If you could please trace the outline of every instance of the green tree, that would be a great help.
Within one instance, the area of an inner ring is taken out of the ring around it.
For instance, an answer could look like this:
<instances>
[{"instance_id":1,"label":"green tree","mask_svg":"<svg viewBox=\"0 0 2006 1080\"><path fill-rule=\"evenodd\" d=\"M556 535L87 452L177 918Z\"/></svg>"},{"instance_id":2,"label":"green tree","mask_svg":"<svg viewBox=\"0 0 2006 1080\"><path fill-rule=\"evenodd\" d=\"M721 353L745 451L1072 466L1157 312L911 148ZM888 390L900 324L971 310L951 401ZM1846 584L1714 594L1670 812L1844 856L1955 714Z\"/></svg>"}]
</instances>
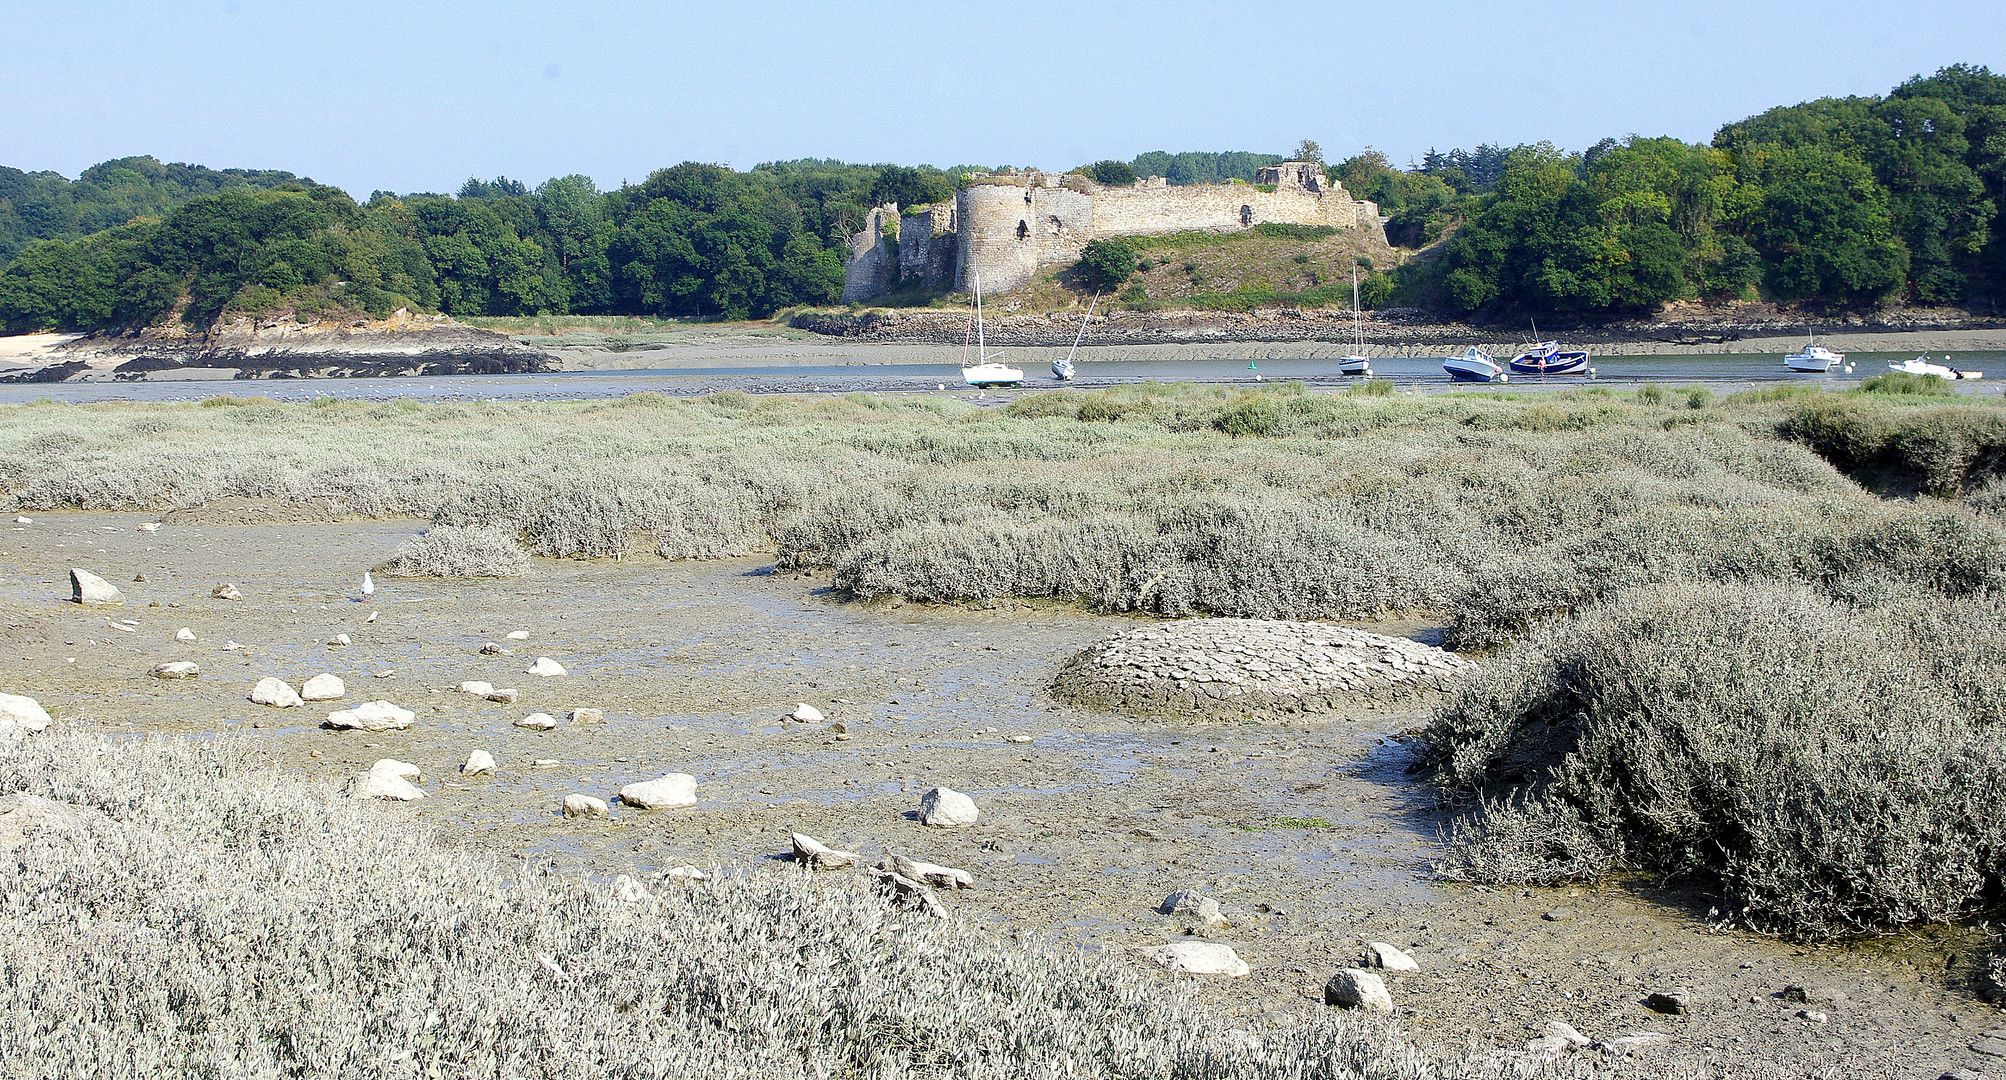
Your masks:
<instances>
[{"instance_id":1,"label":"green tree","mask_svg":"<svg viewBox=\"0 0 2006 1080\"><path fill-rule=\"evenodd\" d=\"M1899 292L1907 272L1907 252L1893 232L1887 191L1864 164L1841 152L1809 148L1781 151L1762 162L1762 206L1749 239L1764 258L1766 284L1772 294L1785 301L1818 300L1862 307Z\"/></svg>"},{"instance_id":2,"label":"green tree","mask_svg":"<svg viewBox=\"0 0 2006 1080\"><path fill-rule=\"evenodd\" d=\"M1108 186L1128 186L1134 184L1137 178L1136 172L1132 166L1126 163L1112 160L1102 160L1087 167L1085 171L1097 183Z\"/></svg>"},{"instance_id":3,"label":"green tree","mask_svg":"<svg viewBox=\"0 0 2006 1080\"><path fill-rule=\"evenodd\" d=\"M1136 253L1131 245L1118 238L1092 240L1083 247L1081 256L1076 265L1076 270L1083 283L1097 290L1111 290L1129 279L1137 269Z\"/></svg>"}]
</instances>

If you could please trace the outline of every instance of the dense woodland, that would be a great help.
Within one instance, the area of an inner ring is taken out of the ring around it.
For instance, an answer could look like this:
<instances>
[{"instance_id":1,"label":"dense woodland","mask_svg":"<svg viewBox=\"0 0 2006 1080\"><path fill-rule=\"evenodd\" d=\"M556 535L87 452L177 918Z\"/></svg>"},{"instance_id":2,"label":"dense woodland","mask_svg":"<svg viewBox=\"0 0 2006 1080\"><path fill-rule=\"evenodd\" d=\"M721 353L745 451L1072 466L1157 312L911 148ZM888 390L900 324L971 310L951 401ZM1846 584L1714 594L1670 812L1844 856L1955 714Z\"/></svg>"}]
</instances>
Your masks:
<instances>
[{"instance_id":1,"label":"dense woodland","mask_svg":"<svg viewBox=\"0 0 2006 1080\"><path fill-rule=\"evenodd\" d=\"M837 299L848 238L878 202L918 205L948 199L970 167L863 166L819 159L762 164L746 172L687 162L610 192L575 174L531 186L511 179L469 180L455 195L374 193L366 203L291 173L168 165L143 157L104 162L74 180L0 168L0 322L13 331L152 325L174 319L202 327L226 312L289 309L302 314L386 313L400 306L459 315L616 314L749 318ZM1828 309L1963 302L1994 310L2006 279L2006 235L1996 218L2006 184L2006 76L1960 64L1904 82L1884 97L1828 98L1772 110L1722 127L1708 146L1664 138L1607 139L1575 155L1543 144L1434 152L1403 169L1369 148L1327 169L1389 216L1389 239L1413 249L1447 240L1440 257L1402 266L1379 302L1428 306L1479 318L1525 313L1590 317L1645 312L1669 300L1760 297ZM1080 168L1106 182L1159 174L1178 184L1246 180L1280 154L1155 152Z\"/></svg>"}]
</instances>

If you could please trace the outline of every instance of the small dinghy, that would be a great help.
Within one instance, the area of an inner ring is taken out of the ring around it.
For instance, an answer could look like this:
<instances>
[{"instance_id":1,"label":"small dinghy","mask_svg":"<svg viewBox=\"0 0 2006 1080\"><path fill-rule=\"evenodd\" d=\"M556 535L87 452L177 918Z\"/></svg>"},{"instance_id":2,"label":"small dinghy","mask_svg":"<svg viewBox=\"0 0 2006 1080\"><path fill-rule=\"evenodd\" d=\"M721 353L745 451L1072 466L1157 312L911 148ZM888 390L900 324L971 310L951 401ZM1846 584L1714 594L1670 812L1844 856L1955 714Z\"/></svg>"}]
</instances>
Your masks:
<instances>
[{"instance_id":1,"label":"small dinghy","mask_svg":"<svg viewBox=\"0 0 2006 1080\"><path fill-rule=\"evenodd\" d=\"M1446 358L1443 365L1446 372L1457 381L1482 382L1509 382L1509 373L1488 354L1478 347L1470 346L1462 356Z\"/></svg>"}]
</instances>

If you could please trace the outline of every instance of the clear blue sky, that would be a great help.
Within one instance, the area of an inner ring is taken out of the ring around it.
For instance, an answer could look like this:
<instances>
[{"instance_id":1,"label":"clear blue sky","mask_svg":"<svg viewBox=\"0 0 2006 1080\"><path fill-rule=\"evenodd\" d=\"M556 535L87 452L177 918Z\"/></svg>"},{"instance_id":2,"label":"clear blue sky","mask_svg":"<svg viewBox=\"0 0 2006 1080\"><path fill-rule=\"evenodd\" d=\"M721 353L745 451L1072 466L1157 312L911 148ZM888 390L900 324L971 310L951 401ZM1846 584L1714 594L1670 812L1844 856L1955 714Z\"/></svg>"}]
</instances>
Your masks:
<instances>
[{"instance_id":1,"label":"clear blue sky","mask_svg":"<svg viewBox=\"0 0 2006 1080\"><path fill-rule=\"evenodd\" d=\"M1546 3L1130 2L637 3L612 0L458 3L369 0L76 0L62 4L11 0L0 84L0 164L73 176L90 163L136 153L209 165L288 169L352 192L453 190L469 175L540 180L576 171L610 187L687 159L748 166L777 158L828 157L860 162L1016 164L1060 168L1157 149L1286 152L1301 138L1317 138L1332 161L1372 144L1402 163L1430 148L1550 140L1569 150L1632 133L1704 141L1721 124L1773 106L1829 95L1882 93L1905 77L1962 61L2006 71L2006 4L1996 0L1645 3L1587 0Z\"/></svg>"}]
</instances>

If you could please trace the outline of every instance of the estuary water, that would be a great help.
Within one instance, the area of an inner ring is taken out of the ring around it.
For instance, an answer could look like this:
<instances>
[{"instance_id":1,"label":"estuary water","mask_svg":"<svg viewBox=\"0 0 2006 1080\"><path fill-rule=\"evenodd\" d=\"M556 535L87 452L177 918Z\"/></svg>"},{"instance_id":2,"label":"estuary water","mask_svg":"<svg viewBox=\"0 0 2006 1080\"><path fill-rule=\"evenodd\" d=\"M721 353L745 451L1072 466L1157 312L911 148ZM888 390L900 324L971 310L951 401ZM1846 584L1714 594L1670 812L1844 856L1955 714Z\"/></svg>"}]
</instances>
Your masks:
<instances>
[{"instance_id":1,"label":"estuary water","mask_svg":"<svg viewBox=\"0 0 2006 1080\"><path fill-rule=\"evenodd\" d=\"M187 401L222 395L257 396L292 402L321 396L365 400L563 400L619 397L645 390L685 397L736 389L756 393L951 392L972 395L955 364L850 364L823 366L730 366L516 375L419 376L339 379L190 379L0 384L0 402ZM1373 359L1374 373L1406 391L1431 392L1465 389L1548 390L1587 386L1633 388L1646 382L1723 389L1797 381L1844 389L1915 355L1911 353L1853 353L1847 357L1854 370L1820 375L1793 373L1783 367L1779 353L1598 357L1594 375L1516 376L1505 386L1480 387L1455 383L1443 371L1439 357L1386 357ZM1341 389L1363 380L1338 374L1333 359L1278 356L1254 361L1170 359L1079 362L1071 388L1086 390L1149 381L1236 385L1299 379L1314 389ZM2006 351L1975 351L1930 357L1955 369L1985 371L1989 379L1954 384L1961 394L1987 394L2006 384ZM1020 362L1027 377L1020 393L1062 388L1044 363ZM1013 391L992 391L983 396L1000 403Z\"/></svg>"}]
</instances>

